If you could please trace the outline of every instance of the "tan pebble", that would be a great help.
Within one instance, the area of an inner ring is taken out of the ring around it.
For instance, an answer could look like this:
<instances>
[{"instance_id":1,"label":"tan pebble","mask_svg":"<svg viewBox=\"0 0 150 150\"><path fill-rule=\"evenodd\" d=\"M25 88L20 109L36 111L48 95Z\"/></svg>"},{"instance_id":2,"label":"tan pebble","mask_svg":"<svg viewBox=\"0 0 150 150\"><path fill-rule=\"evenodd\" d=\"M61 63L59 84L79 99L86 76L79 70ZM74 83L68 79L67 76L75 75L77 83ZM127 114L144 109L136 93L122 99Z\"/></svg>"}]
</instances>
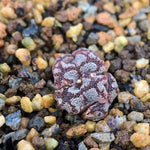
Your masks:
<instances>
[{"instance_id":1,"label":"tan pebble","mask_svg":"<svg viewBox=\"0 0 150 150\"><path fill-rule=\"evenodd\" d=\"M6 50L8 54L15 54L16 51L18 47L16 46L18 45L13 44L9 44L11 45L6 46Z\"/></svg>"},{"instance_id":2,"label":"tan pebble","mask_svg":"<svg viewBox=\"0 0 150 150\"><path fill-rule=\"evenodd\" d=\"M135 2L131 5L136 9L140 9L142 7L142 3L139 1L133 1Z\"/></svg>"},{"instance_id":3,"label":"tan pebble","mask_svg":"<svg viewBox=\"0 0 150 150\"><path fill-rule=\"evenodd\" d=\"M54 34L52 37L53 44L55 49L58 50L60 47L64 40L63 41L63 36L62 35L58 35Z\"/></svg>"},{"instance_id":4,"label":"tan pebble","mask_svg":"<svg viewBox=\"0 0 150 150\"><path fill-rule=\"evenodd\" d=\"M29 120L30 119L26 117L22 117L21 120L21 128L27 128L28 126Z\"/></svg>"},{"instance_id":5,"label":"tan pebble","mask_svg":"<svg viewBox=\"0 0 150 150\"><path fill-rule=\"evenodd\" d=\"M87 121L86 124L88 133L89 132L93 132L95 130L96 122L92 121Z\"/></svg>"},{"instance_id":6,"label":"tan pebble","mask_svg":"<svg viewBox=\"0 0 150 150\"><path fill-rule=\"evenodd\" d=\"M99 36L98 44L100 45L104 45L108 43L108 41L111 41L112 39L110 35L105 32L98 32L98 38Z\"/></svg>"},{"instance_id":7,"label":"tan pebble","mask_svg":"<svg viewBox=\"0 0 150 150\"><path fill-rule=\"evenodd\" d=\"M89 15L91 16L88 15L86 16L84 16L85 23L86 22L87 22L91 24L93 24L96 19L96 16L94 15Z\"/></svg>"},{"instance_id":8,"label":"tan pebble","mask_svg":"<svg viewBox=\"0 0 150 150\"><path fill-rule=\"evenodd\" d=\"M42 25L43 26L48 27L52 27L54 25L55 19L54 17L47 17L43 20Z\"/></svg>"},{"instance_id":9,"label":"tan pebble","mask_svg":"<svg viewBox=\"0 0 150 150\"><path fill-rule=\"evenodd\" d=\"M51 66L53 66L55 62L55 58L54 57L50 57L49 62L49 66L53 67Z\"/></svg>"},{"instance_id":10,"label":"tan pebble","mask_svg":"<svg viewBox=\"0 0 150 150\"><path fill-rule=\"evenodd\" d=\"M83 124L81 124L77 126L74 126L68 130L66 134L67 138L79 137L80 136L84 135L87 131L87 126Z\"/></svg>"},{"instance_id":11,"label":"tan pebble","mask_svg":"<svg viewBox=\"0 0 150 150\"><path fill-rule=\"evenodd\" d=\"M0 39L0 47L3 47L4 45L4 40Z\"/></svg>"},{"instance_id":12,"label":"tan pebble","mask_svg":"<svg viewBox=\"0 0 150 150\"><path fill-rule=\"evenodd\" d=\"M131 18L126 18L128 19L120 19L119 22L119 26L123 27L123 28L127 26L128 26L131 21Z\"/></svg>"},{"instance_id":13,"label":"tan pebble","mask_svg":"<svg viewBox=\"0 0 150 150\"><path fill-rule=\"evenodd\" d=\"M14 10L10 7L3 7L0 11L1 14L6 18L10 19L14 19L16 16Z\"/></svg>"},{"instance_id":14,"label":"tan pebble","mask_svg":"<svg viewBox=\"0 0 150 150\"><path fill-rule=\"evenodd\" d=\"M68 8L67 11L68 20L71 21L78 19L79 16L81 12L81 9L80 9L76 7L71 7L73 8Z\"/></svg>"},{"instance_id":15,"label":"tan pebble","mask_svg":"<svg viewBox=\"0 0 150 150\"><path fill-rule=\"evenodd\" d=\"M149 91L149 86L146 80L140 80L142 81L138 81L134 83L134 88L135 86L134 91L134 93L136 97L140 98L146 95Z\"/></svg>"},{"instance_id":16,"label":"tan pebble","mask_svg":"<svg viewBox=\"0 0 150 150\"><path fill-rule=\"evenodd\" d=\"M145 77L146 80L149 84L150 82L150 74L146 74Z\"/></svg>"},{"instance_id":17,"label":"tan pebble","mask_svg":"<svg viewBox=\"0 0 150 150\"><path fill-rule=\"evenodd\" d=\"M140 99L143 103L144 102L150 101L150 93L147 94Z\"/></svg>"},{"instance_id":18,"label":"tan pebble","mask_svg":"<svg viewBox=\"0 0 150 150\"><path fill-rule=\"evenodd\" d=\"M64 53L55 53L54 55L55 59L60 56L64 55Z\"/></svg>"},{"instance_id":19,"label":"tan pebble","mask_svg":"<svg viewBox=\"0 0 150 150\"><path fill-rule=\"evenodd\" d=\"M20 60L23 65L28 66L30 65L31 59L30 53L28 49L22 48L18 48L20 49L17 49L15 53L16 57Z\"/></svg>"},{"instance_id":20,"label":"tan pebble","mask_svg":"<svg viewBox=\"0 0 150 150\"><path fill-rule=\"evenodd\" d=\"M23 110L24 111L28 113L31 113L33 110L33 105L29 98L27 97L22 97L21 102L20 100L21 106L21 107Z\"/></svg>"},{"instance_id":21,"label":"tan pebble","mask_svg":"<svg viewBox=\"0 0 150 150\"><path fill-rule=\"evenodd\" d=\"M130 137L130 141L134 144L134 146L138 148L142 148L148 146L150 143L150 135L148 135L143 133L137 132L139 133L135 133Z\"/></svg>"},{"instance_id":22,"label":"tan pebble","mask_svg":"<svg viewBox=\"0 0 150 150\"><path fill-rule=\"evenodd\" d=\"M39 69L46 69L48 65L47 61L40 57L39 56L36 60L36 63Z\"/></svg>"},{"instance_id":23,"label":"tan pebble","mask_svg":"<svg viewBox=\"0 0 150 150\"><path fill-rule=\"evenodd\" d=\"M49 124L53 125L52 124L56 123L56 117L54 116L45 116L44 119L45 123Z\"/></svg>"},{"instance_id":24,"label":"tan pebble","mask_svg":"<svg viewBox=\"0 0 150 150\"><path fill-rule=\"evenodd\" d=\"M36 8L40 13L44 13L45 11L43 5L39 4L36 4Z\"/></svg>"},{"instance_id":25,"label":"tan pebble","mask_svg":"<svg viewBox=\"0 0 150 150\"><path fill-rule=\"evenodd\" d=\"M42 98L40 94L36 94L36 96L32 99L33 109L34 111L38 111L42 109L43 107L42 102Z\"/></svg>"},{"instance_id":26,"label":"tan pebble","mask_svg":"<svg viewBox=\"0 0 150 150\"><path fill-rule=\"evenodd\" d=\"M97 122L95 130L97 132L110 132L110 129L106 122L104 120L100 120L102 121Z\"/></svg>"},{"instance_id":27,"label":"tan pebble","mask_svg":"<svg viewBox=\"0 0 150 150\"><path fill-rule=\"evenodd\" d=\"M129 100L133 98L133 95L127 92L119 92L118 97L117 97L119 102L122 103L129 103Z\"/></svg>"},{"instance_id":28,"label":"tan pebble","mask_svg":"<svg viewBox=\"0 0 150 150\"><path fill-rule=\"evenodd\" d=\"M103 5L103 9L113 14L115 13L115 7L113 2L109 2Z\"/></svg>"},{"instance_id":29,"label":"tan pebble","mask_svg":"<svg viewBox=\"0 0 150 150\"><path fill-rule=\"evenodd\" d=\"M48 95L44 95L42 98L42 104L44 108L48 108L54 104L55 100L54 99L54 95L52 94L46 94Z\"/></svg>"},{"instance_id":30,"label":"tan pebble","mask_svg":"<svg viewBox=\"0 0 150 150\"><path fill-rule=\"evenodd\" d=\"M150 1L148 0L141 0L143 8L144 7L146 7L150 5Z\"/></svg>"},{"instance_id":31,"label":"tan pebble","mask_svg":"<svg viewBox=\"0 0 150 150\"><path fill-rule=\"evenodd\" d=\"M115 27L114 30L117 36L120 36L125 34L125 32L123 28L121 27Z\"/></svg>"},{"instance_id":32,"label":"tan pebble","mask_svg":"<svg viewBox=\"0 0 150 150\"><path fill-rule=\"evenodd\" d=\"M5 117L4 116L0 114L0 127L2 127L5 123Z\"/></svg>"},{"instance_id":33,"label":"tan pebble","mask_svg":"<svg viewBox=\"0 0 150 150\"><path fill-rule=\"evenodd\" d=\"M135 29L136 27L136 22L135 21L131 21L129 25L127 26L130 28L131 28Z\"/></svg>"},{"instance_id":34,"label":"tan pebble","mask_svg":"<svg viewBox=\"0 0 150 150\"><path fill-rule=\"evenodd\" d=\"M25 140L22 140L18 142L17 146L17 150L35 150L31 143Z\"/></svg>"},{"instance_id":35,"label":"tan pebble","mask_svg":"<svg viewBox=\"0 0 150 150\"><path fill-rule=\"evenodd\" d=\"M110 41L109 41L107 44L103 45L103 49L105 53L110 53L114 48L114 43Z\"/></svg>"},{"instance_id":36,"label":"tan pebble","mask_svg":"<svg viewBox=\"0 0 150 150\"><path fill-rule=\"evenodd\" d=\"M116 108L116 110L115 108L111 109L110 114L110 115L114 115L123 116L123 112Z\"/></svg>"},{"instance_id":37,"label":"tan pebble","mask_svg":"<svg viewBox=\"0 0 150 150\"><path fill-rule=\"evenodd\" d=\"M139 69L146 67L149 63L149 59L141 58L137 60L136 61L136 68L141 68Z\"/></svg>"},{"instance_id":38,"label":"tan pebble","mask_svg":"<svg viewBox=\"0 0 150 150\"><path fill-rule=\"evenodd\" d=\"M91 147L98 148L98 144L90 137L92 136L88 136L84 139L84 144L85 142L86 146Z\"/></svg>"},{"instance_id":39,"label":"tan pebble","mask_svg":"<svg viewBox=\"0 0 150 150\"><path fill-rule=\"evenodd\" d=\"M1 22L0 23L0 37L2 40L5 36L6 38L7 33L6 32L6 25Z\"/></svg>"},{"instance_id":40,"label":"tan pebble","mask_svg":"<svg viewBox=\"0 0 150 150\"><path fill-rule=\"evenodd\" d=\"M31 129L26 137L26 140L30 142L31 142L33 137L36 136L40 135L39 134L34 128L31 128Z\"/></svg>"},{"instance_id":41,"label":"tan pebble","mask_svg":"<svg viewBox=\"0 0 150 150\"><path fill-rule=\"evenodd\" d=\"M110 150L110 144L112 143L107 142L109 143L100 143L99 146L100 150Z\"/></svg>"},{"instance_id":42,"label":"tan pebble","mask_svg":"<svg viewBox=\"0 0 150 150\"><path fill-rule=\"evenodd\" d=\"M149 127L150 129L149 123L139 123L135 125L134 124L134 129L136 132L145 133L143 134L148 134L149 136Z\"/></svg>"},{"instance_id":43,"label":"tan pebble","mask_svg":"<svg viewBox=\"0 0 150 150\"><path fill-rule=\"evenodd\" d=\"M78 24L74 26L71 26L67 32L66 31L66 36L69 38L73 38L71 39L75 42L77 42L78 38L78 37L80 34L82 30L83 26L81 23Z\"/></svg>"},{"instance_id":44,"label":"tan pebble","mask_svg":"<svg viewBox=\"0 0 150 150\"><path fill-rule=\"evenodd\" d=\"M128 121L124 122L124 123L122 128L129 132L132 132L133 130L133 128L136 123L135 121Z\"/></svg>"},{"instance_id":45,"label":"tan pebble","mask_svg":"<svg viewBox=\"0 0 150 150\"><path fill-rule=\"evenodd\" d=\"M3 74L7 73L6 74L10 72L11 70L11 69L8 65L7 63L2 63L4 64L0 64L0 72L5 73Z\"/></svg>"},{"instance_id":46,"label":"tan pebble","mask_svg":"<svg viewBox=\"0 0 150 150\"><path fill-rule=\"evenodd\" d=\"M40 24L42 23L42 16L40 12L36 9L32 8L34 9L31 11L33 11L33 15L35 20L35 23Z\"/></svg>"},{"instance_id":47,"label":"tan pebble","mask_svg":"<svg viewBox=\"0 0 150 150\"><path fill-rule=\"evenodd\" d=\"M50 107L49 109L48 107L48 111L51 113L55 113L54 112L58 111L58 109Z\"/></svg>"},{"instance_id":48,"label":"tan pebble","mask_svg":"<svg viewBox=\"0 0 150 150\"><path fill-rule=\"evenodd\" d=\"M21 99L21 97L19 96L13 96L8 98L7 98L5 102L7 102L5 103L9 105L18 103Z\"/></svg>"}]
</instances>

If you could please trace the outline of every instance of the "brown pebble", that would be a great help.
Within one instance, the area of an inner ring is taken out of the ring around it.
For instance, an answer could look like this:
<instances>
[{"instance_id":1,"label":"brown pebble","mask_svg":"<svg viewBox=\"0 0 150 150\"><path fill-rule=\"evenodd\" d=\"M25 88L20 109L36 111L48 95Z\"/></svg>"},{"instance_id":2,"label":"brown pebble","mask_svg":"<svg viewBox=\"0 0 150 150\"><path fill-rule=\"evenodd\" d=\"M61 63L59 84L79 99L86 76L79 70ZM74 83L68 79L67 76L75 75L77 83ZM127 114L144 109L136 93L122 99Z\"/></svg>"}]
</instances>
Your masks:
<instances>
[{"instance_id":1,"label":"brown pebble","mask_svg":"<svg viewBox=\"0 0 150 150\"><path fill-rule=\"evenodd\" d=\"M88 136L84 139L84 143L88 146L92 148L98 148L98 144L90 137L92 136Z\"/></svg>"},{"instance_id":2,"label":"brown pebble","mask_svg":"<svg viewBox=\"0 0 150 150\"><path fill-rule=\"evenodd\" d=\"M55 16L56 19L61 22L66 22L68 18L67 17L67 12L65 11L58 11Z\"/></svg>"},{"instance_id":3,"label":"brown pebble","mask_svg":"<svg viewBox=\"0 0 150 150\"><path fill-rule=\"evenodd\" d=\"M76 7L71 7L73 8L68 8L67 11L68 20L71 21L75 20L79 17L81 10L80 9Z\"/></svg>"},{"instance_id":4,"label":"brown pebble","mask_svg":"<svg viewBox=\"0 0 150 150\"><path fill-rule=\"evenodd\" d=\"M28 127L29 119L30 118L22 117L21 120L21 128L25 128L24 129Z\"/></svg>"},{"instance_id":5,"label":"brown pebble","mask_svg":"<svg viewBox=\"0 0 150 150\"><path fill-rule=\"evenodd\" d=\"M43 137L34 136L32 139L32 143L34 147L40 147L44 146L45 143Z\"/></svg>"},{"instance_id":6,"label":"brown pebble","mask_svg":"<svg viewBox=\"0 0 150 150\"><path fill-rule=\"evenodd\" d=\"M6 25L1 22L0 23L0 37L2 40L5 36L6 37L7 34L5 30L6 30Z\"/></svg>"}]
</instances>

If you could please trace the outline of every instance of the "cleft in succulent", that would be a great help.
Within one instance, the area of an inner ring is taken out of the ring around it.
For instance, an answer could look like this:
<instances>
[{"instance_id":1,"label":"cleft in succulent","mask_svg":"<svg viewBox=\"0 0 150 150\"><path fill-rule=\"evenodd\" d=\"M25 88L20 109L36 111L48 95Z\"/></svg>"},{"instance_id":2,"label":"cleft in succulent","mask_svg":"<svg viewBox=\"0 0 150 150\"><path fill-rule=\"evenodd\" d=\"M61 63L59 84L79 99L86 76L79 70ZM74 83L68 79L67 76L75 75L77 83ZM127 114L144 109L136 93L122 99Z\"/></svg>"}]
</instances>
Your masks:
<instances>
[{"instance_id":1,"label":"cleft in succulent","mask_svg":"<svg viewBox=\"0 0 150 150\"><path fill-rule=\"evenodd\" d=\"M109 107L117 95L119 91L117 83L115 79L111 74L106 72L107 71L107 67L103 60L96 56L92 51L85 48L81 48L71 53L73 54L68 54L62 55L58 57L57 58L53 66L54 83L56 88L55 93L55 98L60 108L65 110L69 113L73 115L76 114L82 114L83 119L88 119L90 120L97 121L104 118L107 114Z\"/></svg>"}]
</instances>

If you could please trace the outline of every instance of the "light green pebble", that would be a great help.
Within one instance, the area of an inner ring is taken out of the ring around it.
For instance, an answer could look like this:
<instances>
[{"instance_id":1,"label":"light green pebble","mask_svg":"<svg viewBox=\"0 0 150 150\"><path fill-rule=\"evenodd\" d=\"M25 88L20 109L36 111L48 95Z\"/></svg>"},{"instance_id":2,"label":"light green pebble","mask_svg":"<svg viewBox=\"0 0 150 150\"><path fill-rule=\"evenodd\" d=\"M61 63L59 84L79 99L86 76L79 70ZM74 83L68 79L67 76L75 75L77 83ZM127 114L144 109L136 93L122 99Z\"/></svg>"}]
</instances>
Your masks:
<instances>
[{"instance_id":1,"label":"light green pebble","mask_svg":"<svg viewBox=\"0 0 150 150\"><path fill-rule=\"evenodd\" d=\"M35 49L36 47L36 45L32 39L33 38L27 37L25 37L22 41L22 43L24 46L25 47L31 51Z\"/></svg>"},{"instance_id":2,"label":"light green pebble","mask_svg":"<svg viewBox=\"0 0 150 150\"><path fill-rule=\"evenodd\" d=\"M150 29L149 27L147 34L147 39L150 40Z\"/></svg>"},{"instance_id":3,"label":"light green pebble","mask_svg":"<svg viewBox=\"0 0 150 150\"><path fill-rule=\"evenodd\" d=\"M4 100L6 100L6 98L7 98L4 94L0 93L0 98Z\"/></svg>"},{"instance_id":4,"label":"light green pebble","mask_svg":"<svg viewBox=\"0 0 150 150\"><path fill-rule=\"evenodd\" d=\"M5 73L3 74L8 73L9 73L11 69L10 68L7 64L8 63L2 63L4 64L0 64L0 72Z\"/></svg>"},{"instance_id":5,"label":"light green pebble","mask_svg":"<svg viewBox=\"0 0 150 150\"><path fill-rule=\"evenodd\" d=\"M120 36L116 38L115 37L114 44L115 44L115 48L114 48L116 52L118 52L122 51L124 47L128 44L128 41L126 37L124 36Z\"/></svg>"},{"instance_id":6,"label":"light green pebble","mask_svg":"<svg viewBox=\"0 0 150 150\"><path fill-rule=\"evenodd\" d=\"M46 150L54 150L58 145L57 139L56 141L54 138L47 138L46 140L45 138L45 142Z\"/></svg>"},{"instance_id":7,"label":"light green pebble","mask_svg":"<svg viewBox=\"0 0 150 150\"><path fill-rule=\"evenodd\" d=\"M92 121L87 121L86 124L87 130L88 132L92 132L95 131L96 122Z\"/></svg>"}]
</instances>

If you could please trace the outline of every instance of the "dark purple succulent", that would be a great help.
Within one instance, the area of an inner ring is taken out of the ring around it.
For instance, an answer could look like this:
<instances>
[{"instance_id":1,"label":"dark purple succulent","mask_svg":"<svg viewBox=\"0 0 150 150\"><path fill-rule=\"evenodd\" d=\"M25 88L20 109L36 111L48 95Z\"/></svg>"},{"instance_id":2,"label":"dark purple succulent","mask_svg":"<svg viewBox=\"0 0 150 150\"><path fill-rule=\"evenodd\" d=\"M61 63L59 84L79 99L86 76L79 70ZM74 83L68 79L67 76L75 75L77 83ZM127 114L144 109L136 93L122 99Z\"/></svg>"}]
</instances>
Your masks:
<instances>
[{"instance_id":1,"label":"dark purple succulent","mask_svg":"<svg viewBox=\"0 0 150 150\"><path fill-rule=\"evenodd\" d=\"M58 104L58 105L61 109L65 109L68 113L73 114L78 114L80 113L84 119L87 119L97 121L105 117L106 116L110 105L117 95L118 91L119 91L117 83L115 79L111 74L106 72L107 70L106 64L90 50L83 48L82 48L75 51L71 54L66 54L61 56L57 58L53 67L54 82L56 89L55 94L55 98Z\"/></svg>"}]
</instances>

